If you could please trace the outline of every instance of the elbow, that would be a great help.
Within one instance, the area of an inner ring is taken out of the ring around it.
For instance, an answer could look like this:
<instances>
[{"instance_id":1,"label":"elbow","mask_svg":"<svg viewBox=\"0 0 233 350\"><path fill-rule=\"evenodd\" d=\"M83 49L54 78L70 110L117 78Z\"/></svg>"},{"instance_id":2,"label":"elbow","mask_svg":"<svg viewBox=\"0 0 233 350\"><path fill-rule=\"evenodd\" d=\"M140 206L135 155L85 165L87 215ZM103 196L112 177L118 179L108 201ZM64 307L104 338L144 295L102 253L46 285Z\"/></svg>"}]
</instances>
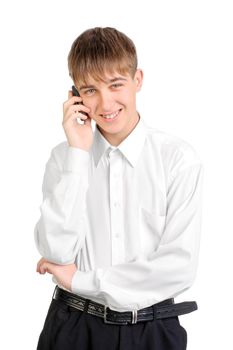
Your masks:
<instances>
[{"instance_id":1,"label":"elbow","mask_svg":"<svg viewBox=\"0 0 233 350\"><path fill-rule=\"evenodd\" d=\"M50 262L59 265L67 265L75 263L76 258L76 254L72 254L69 250L69 252L65 252L58 249L53 249L53 250L46 247L46 249L43 249L43 247L39 247L39 252L44 258L45 259Z\"/></svg>"},{"instance_id":2,"label":"elbow","mask_svg":"<svg viewBox=\"0 0 233 350\"><path fill-rule=\"evenodd\" d=\"M80 250L82 245L80 240L73 236L72 238L67 235L59 235L59 232L56 232L56 234L48 233L48 231L46 235L41 234L40 228L36 226L34 233L35 241L37 249L42 257L51 262L56 264L63 265L68 265L74 263L76 259L77 255Z\"/></svg>"},{"instance_id":3,"label":"elbow","mask_svg":"<svg viewBox=\"0 0 233 350\"><path fill-rule=\"evenodd\" d=\"M182 273L183 279L182 277L183 290L186 290L192 287L195 281L197 273L196 265L193 264L190 260L183 270L183 275Z\"/></svg>"}]
</instances>

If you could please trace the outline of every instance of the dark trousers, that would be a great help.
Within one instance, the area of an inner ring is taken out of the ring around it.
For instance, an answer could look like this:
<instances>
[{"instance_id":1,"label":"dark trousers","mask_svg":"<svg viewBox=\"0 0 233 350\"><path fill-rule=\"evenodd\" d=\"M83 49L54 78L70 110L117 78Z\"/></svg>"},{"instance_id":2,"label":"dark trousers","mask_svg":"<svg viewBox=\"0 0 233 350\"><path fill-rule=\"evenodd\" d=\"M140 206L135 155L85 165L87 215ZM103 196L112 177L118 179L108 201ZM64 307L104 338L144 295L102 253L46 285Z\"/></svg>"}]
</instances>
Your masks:
<instances>
[{"instance_id":1,"label":"dark trousers","mask_svg":"<svg viewBox=\"0 0 233 350\"><path fill-rule=\"evenodd\" d=\"M51 302L38 343L37 350L131 350L186 350L187 344L187 332L181 325L177 316L132 324L124 325L119 325L105 324L102 318L73 308L58 301L53 299Z\"/></svg>"}]
</instances>

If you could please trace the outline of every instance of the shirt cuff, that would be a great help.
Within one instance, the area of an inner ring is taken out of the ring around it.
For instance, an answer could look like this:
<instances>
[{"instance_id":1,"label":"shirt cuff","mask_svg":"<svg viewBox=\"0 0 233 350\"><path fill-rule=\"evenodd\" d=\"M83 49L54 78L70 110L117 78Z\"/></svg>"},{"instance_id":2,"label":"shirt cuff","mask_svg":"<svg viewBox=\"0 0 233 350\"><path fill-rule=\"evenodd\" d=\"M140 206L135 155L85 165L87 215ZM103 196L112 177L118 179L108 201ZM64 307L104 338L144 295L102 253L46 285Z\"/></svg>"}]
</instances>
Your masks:
<instances>
[{"instance_id":1,"label":"shirt cuff","mask_svg":"<svg viewBox=\"0 0 233 350\"><path fill-rule=\"evenodd\" d=\"M88 168L88 164L90 157L89 152L81 149L82 148L78 148L69 146L67 150L67 152L64 164L64 171L70 172L74 172L78 173L83 172L83 169L87 169Z\"/></svg>"},{"instance_id":2,"label":"shirt cuff","mask_svg":"<svg viewBox=\"0 0 233 350\"><path fill-rule=\"evenodd\" d=\"M71 291L76 294L83 293L87 295L91 295L96 294L96 292L100 290L100 282L102 275L103 277L104 270L102 269L98 269L89 271L86 272L77 270L74 274L72 278L71 287Z\"/></svg>"}]
</instances>

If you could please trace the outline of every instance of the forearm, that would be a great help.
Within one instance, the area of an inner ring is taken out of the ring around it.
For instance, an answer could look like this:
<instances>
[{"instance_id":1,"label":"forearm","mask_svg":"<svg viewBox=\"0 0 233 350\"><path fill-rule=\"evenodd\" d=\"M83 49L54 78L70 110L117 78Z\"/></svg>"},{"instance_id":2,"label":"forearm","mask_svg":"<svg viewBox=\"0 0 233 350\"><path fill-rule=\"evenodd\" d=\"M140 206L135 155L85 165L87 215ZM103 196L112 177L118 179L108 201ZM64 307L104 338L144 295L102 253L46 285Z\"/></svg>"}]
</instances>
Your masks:
<instances>
[{"instance_id":1,"label":"forearm","mask_svg":"<svg viewBox=\"0 0 233 350\"><path fill-rule=\"evenodd\" d=\"M64 164L64 168L60 171L55 182L55 167L51 160L47 165L43 185L43 190L44 197L40 209L41 215L35 227L34 232L36 245L40 253L45 259L58 264L70 264L74 261L78 251L81 248L85 238L85 233L83 225L86 207L86 194L88 187L88 162L89 158L87 152L71 149L69 148L67 158Z\"/></svg>"}]
</instances>

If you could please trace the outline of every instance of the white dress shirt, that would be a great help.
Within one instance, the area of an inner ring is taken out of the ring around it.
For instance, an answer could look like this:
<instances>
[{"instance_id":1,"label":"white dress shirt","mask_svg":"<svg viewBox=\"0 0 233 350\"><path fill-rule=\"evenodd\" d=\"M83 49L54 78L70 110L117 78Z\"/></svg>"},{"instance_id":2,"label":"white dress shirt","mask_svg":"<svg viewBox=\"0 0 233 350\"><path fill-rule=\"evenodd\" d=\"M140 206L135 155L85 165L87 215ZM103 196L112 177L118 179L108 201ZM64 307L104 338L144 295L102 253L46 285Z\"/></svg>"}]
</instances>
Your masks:
<instances>
[{"instance_id":1,"label":"white dress shirt","mask_svg":"<svg viewBox=\"0 0 233 350\"><path fill-rule=\"evenodd\" d=\"M188 289L193 283L197 271L201 228L203 165L197 153L189 143L177 137L148 126L140 115L139 123L122 143L114 148L102 135L96 125L94 132L94 140L91 149L87 151L69 146L67 140L54 147L46 164L42 188L43 200L39 210L41 214L34 231L36 245L41 255L49 261L63 265L76 263L78 269L72 278L72 292L108 306L117 311L137 310L178 295ZM53 282L58 283L53 276Z\"/></svg>"}]
</instances>

